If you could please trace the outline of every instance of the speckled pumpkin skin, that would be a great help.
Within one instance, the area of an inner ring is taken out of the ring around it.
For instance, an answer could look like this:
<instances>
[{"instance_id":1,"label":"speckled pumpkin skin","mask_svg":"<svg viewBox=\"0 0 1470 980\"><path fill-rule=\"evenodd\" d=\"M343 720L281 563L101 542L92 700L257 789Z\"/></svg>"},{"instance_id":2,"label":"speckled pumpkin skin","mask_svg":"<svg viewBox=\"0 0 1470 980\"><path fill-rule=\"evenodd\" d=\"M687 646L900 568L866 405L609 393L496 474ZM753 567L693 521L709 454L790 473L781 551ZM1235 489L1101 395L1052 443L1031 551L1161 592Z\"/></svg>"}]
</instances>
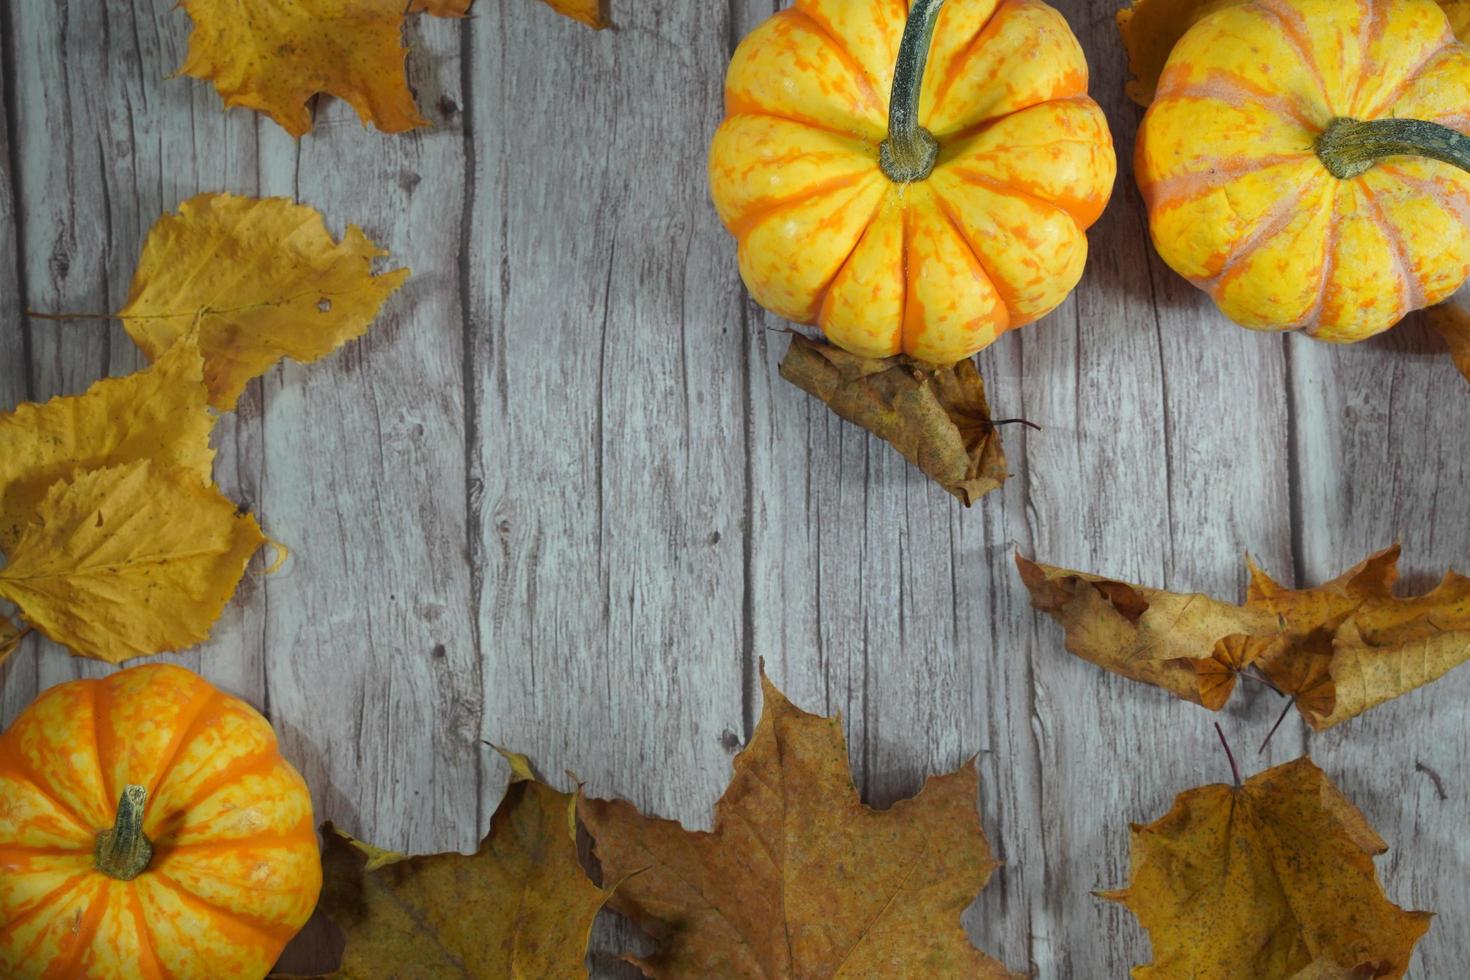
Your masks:
<instances>
[{"instance_id":1,"label":"speckled pumpkin skin","mask_svg":"<svg viewBox=\"0 0 1470 980\"><path fill-rule=\"evenodd\" d=\"M258 978L264 976L315 906L321 883L321 865L309 793L301 777L279 754L273 730L255 710L180 667L148 664L98 679L62 684L43 693L0 739L0 975L9 978ZM149 789L144 828L156 851L147 870L131 881L115 880L93 869L95 834L112 826L121 790L131 782Z\"/></svg>"},{"instance_id":2,"label":"speckled pumpkin skin","mask_svg":"<svg viewBox=\"0 0 1470 980\"><path fill-rule=\"evenodd\" d=\"M1450 165L1417 157L1390 157L1351 180L1333 177L1314 153L1315 140L1336 116L1368 121L1392 116L1424 119L1470 134L1470 53L1454 39L1444 14L1434 0L1259 0L1214 12L1192 27L1174 48L1138 135L1135 168L1158 252L1172 268L1209 293L1227 316L1246 327L1269 330L1302 329L1321 339L1349 343L1378 334L1413 310L1444 300L1470 275L1470 175Z\"/></svg>"},{"instance_id":3,"label":"speckled pumpkin skin","mask_svg":"<svg viewBox=\"0 0 1470 980\"><path fill-rule=\"evenodd\" d=\"M1039 0L948 0L940 15L921 95L920 122L942 145L938 165L926 181L893 183L879 167L879 146L886 136L889 94L908 9L905 0L800 0L753 31L736 50L726 81L727 117L715 135L708 165L712 195L720 217L738 241L740 272L755 300L786 319L820 326L833 344L869 357L904 353L931 363L950 364L988 345L1001 333L1040 318L1060 304L1080 279L1087 252L1085 232L1108 203L1117 165L1106 120L1086 93L1087 68L1080 46L1060 14Z\"/></svg>"}]
</instances>

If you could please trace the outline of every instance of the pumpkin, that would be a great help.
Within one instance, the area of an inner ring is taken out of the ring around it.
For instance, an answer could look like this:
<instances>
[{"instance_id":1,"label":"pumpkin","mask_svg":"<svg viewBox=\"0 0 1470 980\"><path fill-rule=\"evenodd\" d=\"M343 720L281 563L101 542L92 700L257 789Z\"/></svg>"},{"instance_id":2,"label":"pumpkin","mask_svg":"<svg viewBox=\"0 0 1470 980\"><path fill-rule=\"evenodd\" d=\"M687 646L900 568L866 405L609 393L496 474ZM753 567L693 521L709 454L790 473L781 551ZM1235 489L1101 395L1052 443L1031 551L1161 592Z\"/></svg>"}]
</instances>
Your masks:
<instances>
[{"instance_id":1,"label":"pumpkin","mask_svg":"<svg viewBox=\"0 0 1470 980\"><path fill-rule=\"evenodd\" d=\"M1058 307L1080 279L1087 253L1086 231L1107 204L1117 169L1110 133L1101 109L1086 95L1088 69L1078 42L1059 13L1039 0L800 0L764 22L740 44L729 67L725 90L727 116L714 136L709 161L710 189L719 217L737 240L740 273L754 299L788 320L819 325L830 342L855 354L878 358L902 353L932 364L949 365Z\"/></svg>"},{"instance_id":2,"label":"pumpkin","mask_svg":"<svg viewBox=\"0 0 1470 980\"><path fill-rule=\"evenodd\" d=\"M7 978L60 977L224 978L264 976L312 911L321 885L321 866L310 797L302 777L280 756L272 727L251 707L178 666L149 665L50 688L28 707L0 739L0 974Z\"/></svg>"},{"instance_id":3,"label":"pumpkin","mask_svg":"<svg viewBox=\"0 0 1470 980\"><path fill-rule=\"evenodd\" d=\"M1470 142L1460 131L1470 132L1470 52L1455 40L1444 13L1433 0L1266 0L1218 9L1192 25L1172 49L1138 136L1135 167L1156 248L1168 265L1208 293L1228 317L1247 327L1268 330L1300 329L1320 339L1349 343L1389 328L1410 311L1444 300L1464 282L1470 269Z\"/></svg>"}]
</instances>

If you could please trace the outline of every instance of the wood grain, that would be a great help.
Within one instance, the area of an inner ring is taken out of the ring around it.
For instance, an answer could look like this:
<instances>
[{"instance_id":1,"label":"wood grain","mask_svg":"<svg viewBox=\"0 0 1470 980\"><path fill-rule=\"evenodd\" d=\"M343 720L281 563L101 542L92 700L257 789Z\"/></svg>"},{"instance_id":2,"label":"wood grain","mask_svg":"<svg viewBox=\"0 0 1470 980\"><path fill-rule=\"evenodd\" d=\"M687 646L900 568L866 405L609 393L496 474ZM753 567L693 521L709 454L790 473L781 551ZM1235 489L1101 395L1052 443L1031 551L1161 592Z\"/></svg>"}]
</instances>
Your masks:
<instances>
[{"instance_id":1,"label":"wood grain","mask_svg":"<svg viewBox=\"0 0 1470 980\"><path fill-rule=\"evenodd\" d=\"M614 29L595 34L528 0L480 3L467 21L412 21L410 75L431 129L385 138L330 100L300 143L189 79L164 81L181 59L189 22L168 0L106 0L94 14L66 4L11 4L1 11L0 406L71 391L140 363L121 330L94 322L26 323L21 308L101 312L120 306L141 240L157 215L200 190L289 195L321 209L335 231L356 222L415 274L366 338L316 366L284 366L253 387L218 432L220 482L294 552L282 574L251 574L206 648L176 657L267 710L315 791L320 814L385 847L416 851L467 849L485 832L505 775L488 742L527 752L551 778L572 769L590 789L702 827L757 716L759 662L801 707L842 714L860 791L883 806L979 753L984 823L1006 865L965 916L973 939L1013 967L1047 978L1122 977L1148 950L1131 917L1090 894L1127 878L1127 823L1156 819L1179 791L1228 777L1211 725L1219 720L1249 769L1290 759L1310 744L1292 717L1263 756L1254 752L1282 703L1248 684L1220 717L1100 672L1062 651L1060 630L1032 613L1011 564L1015 552L1151 584L1238 596L1247 550L1281 578L1314 585L1392 540L1403 539L1408 583L1421 589L1470 550L1470 514L1464 506L1470 402L1439 341L1416 322L1350 349L1236 330L1154 256L1128 166L1139 111L1122 97L1124 67L1108 3L1059 3L1083 42L1120 151L1122 172L1081 287L1056 314L985 351L981 363L998 416L1032 419L1043 431L1007 430L1012 481L968 512L873 441L777 377L785 325L749 302L704 186L704 148L721 115L723 71L735 43L778 6L770 0L612 2ZM1463 841L1470 731L1460 720L1470 675L1462 672L1310 741L1311 750L1395 848L1381 864L1391 898L1439 913L1410 976L1457 976L1470 961L1470 851ZM52 683L106 670L32 640L0 670L0 724ZM638 938L608 923L596 937L595 976L622 976L613 955ZM293 969L329 968L330 940L317 930L293 952Z\"/></svg>"}]
</instances>

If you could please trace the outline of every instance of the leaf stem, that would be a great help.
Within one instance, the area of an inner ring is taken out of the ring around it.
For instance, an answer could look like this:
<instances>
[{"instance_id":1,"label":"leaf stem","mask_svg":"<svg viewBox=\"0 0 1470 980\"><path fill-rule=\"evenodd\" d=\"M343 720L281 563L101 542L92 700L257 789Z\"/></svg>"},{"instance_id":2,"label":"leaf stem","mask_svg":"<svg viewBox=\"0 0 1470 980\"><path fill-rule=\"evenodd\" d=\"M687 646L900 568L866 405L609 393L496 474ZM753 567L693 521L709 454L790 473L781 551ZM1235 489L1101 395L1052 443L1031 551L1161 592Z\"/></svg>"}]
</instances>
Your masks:
<instances>
[{"instance_id":1,"label":"leaf stem","mask_svg":"<svg viewBox=\"0 0 1470 980\"><path fill-rule=\"evenodd\" d=\"M1284 721L1291 708L1295 705L1295 699L1293 696L1284 707L1259 749L1258 754L1264 753L1274 735Z\"/></svg>"},{"instance_id":2,"label":"leaf stem","mask_svg":"<svg viewBox=\"0 0 1470 980\"><path fill-rule=\"evenodd\" d=\"M1234 785L1237 789L1241 788L1242 782L1236 760L1220 724L1216 722L1214 727L1220 742L1223 748L1231 769Z\"/></svg>"}]
</instances>

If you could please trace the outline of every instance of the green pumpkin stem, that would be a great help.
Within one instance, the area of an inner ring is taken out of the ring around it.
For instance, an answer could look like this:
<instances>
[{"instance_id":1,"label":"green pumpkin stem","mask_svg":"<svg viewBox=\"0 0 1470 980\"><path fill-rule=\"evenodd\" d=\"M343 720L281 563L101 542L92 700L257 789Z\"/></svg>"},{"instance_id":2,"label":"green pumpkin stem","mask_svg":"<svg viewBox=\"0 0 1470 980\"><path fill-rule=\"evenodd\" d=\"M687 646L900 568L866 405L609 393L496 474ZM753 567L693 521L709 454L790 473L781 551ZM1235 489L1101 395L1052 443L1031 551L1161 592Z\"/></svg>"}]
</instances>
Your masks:
<instances>
[{"instance_id":1,"label":"green pumpkin stem","mask_svg":"<svg viewBox=\"0 0 1470 980\"><path fill-rule=\"evenodd\" d=\"M880 145L880 166L884 173L897 184L926 180L932 171L938 156L939 146L936 138L919 124L919 107L925 71L940 10L945 0L915 0L911 5L896 64L890 100L888 138Z\"/></svg>"},{"instance_id":2,"label":"green pumpkin stem","mask_svg":"<svg viewBox=\"0 0 1470 980\"><path fill-rule=\"evenodd\" d=\"M130 784L123 789L119 802L114 827L98 833L94 850L94 868L118 880L131 880L147 869L153 855L153 846L143 831L144 807L147 795L146 789L140 785Z\"/></svg>"},{"instance_id":3,"label":"green pumpkin stem","mask_svg":"<svg viewBox=\"0 0 1470 980\"><path fill-rule=\"evenodd\" d=\"M1400 118L1390 118L1362 121L1341 117L1333 120L1317 140L1315 147L1318 157L1329 172L1337 178L1348 179L1361 175L1378 161L1388 157L1404 155L1427 157L1470 171L1470 138L1450 128L1429 121Z\"/></svg>"}]
</instances>

